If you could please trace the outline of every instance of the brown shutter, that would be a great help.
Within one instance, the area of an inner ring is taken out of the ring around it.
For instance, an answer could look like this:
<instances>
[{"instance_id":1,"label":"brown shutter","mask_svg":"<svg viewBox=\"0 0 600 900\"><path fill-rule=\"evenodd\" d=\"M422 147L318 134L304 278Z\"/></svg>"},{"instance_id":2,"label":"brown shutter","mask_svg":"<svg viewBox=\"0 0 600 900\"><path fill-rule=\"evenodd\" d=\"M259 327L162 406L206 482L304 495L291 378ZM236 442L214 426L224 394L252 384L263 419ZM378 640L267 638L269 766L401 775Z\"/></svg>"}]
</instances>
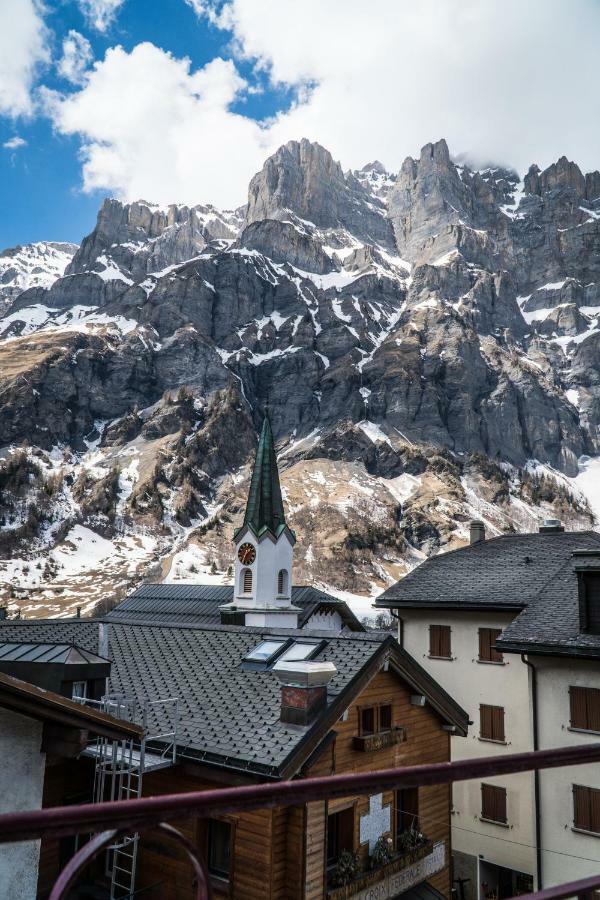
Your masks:
<instances>
[{"instance_id":1,"label":"brown shutter","mask_svg":"<svg viewBox=\"0 0 600 900\"><path fill-rule=\"evenodd\" d=\"M482 799L482 817L489 820L506 824L507 820L507 794L505 788L495 786L481 783Z\"/></svg>"},{"instance_id":2,"label":"brown shutter","mask_svg":"<svg viewBox=\"0 0 600 900\"><path fill-rule=\"evenodd\" d=\"M481 661L498 662L503 662L503 654L492 647L503 631L499 629L479 628L479 658Z\"/></svg>"},{"instance_id":3,"label":"brown shutter","mask_svg":"<svg viewBox=\"0 0 600 900\"><path fill-rule=\"evenodd\" d=\"M497 787L494 789L495 797L495 809L496 813L495 820L499 822L506 823L507 821L507 796L506 789Z\"/></svg>"},{"instance_id":4,"label":"brown shutter","mask_svg":"<svg viewBox=\"0 0 600 900\"><path fill-rule=\"evenodd\" d=\"M479 660L490 660L490 633L489 629L485 629L479 628Z\"/></svg>"},{"instance_id":5,"label":"brown shutter","mask_svg":"<svg viewBox=\"0 0 600 900\"><path fill-rule=\"evenodd\" d=\"M492 731L494 740L503 741L505 740L504 716L504 708L500 707L492 707Z\"/></svg>"},{"instance_id":6,"label":"brown shutter","mask_svg":"<svg viewBox=\"0 0 600 900\"><path fill-rule=\"evenodd\" d=\"M600 790L591 788L589 789L590 801L590 827L593 832L600 833Z\"/></svg>"},{"instance_id":7,"label":"brown shutter","mask_svg":"<svg viewBox=\"0 0 600 900\"><path fill-rule=\"evenodd\" d=\"M493 818L493 807L491 792L491 785L481 784L482 804L482 813L481 811L482 818L491 819Z\"/></svg>"},{"instance_id":8,"label":"brown shutter","mask_svg":"<svg viewBox=\"0 0 600 900\"><path fill-rule=\"evenodd\" d=\"M584 688L571 686L569 689L570 699L570 726L575 728L588 729L588 724L586 696Z\"/></svg>"},{"instance_id":9,"label":"brown shutter","mask_svg":"<svg viewBox=\"0 0 600 900\"><path fill-rule=\"evenodd\" d=\"M480 737L488 739L492 739L492 707L481 704L480 707Z\"/></svg>"},{"instance_id":10,"label":"brown shutter","mask_svg":"<svg viewBox=\"0 0 600 900\"><path fill-rule=\"evenodd\" d=\"M600 732L600 689L587 688L589 689L585 689L586 693L587 726L589 730Z\"/></svg>"},{"instance_id":11,"label":"brown shutter","mask_svg":"<svg viewBox=\"0 0 600 900\"><path fill-rule=\"evenodd\" d=\"M449 626L440 626L441 638L441 650L440 655L449 658L451 655L451 630Z\"/></svg>"},{"instance_id":12,"label":"brown shutter","mask_svg":"<svg viewBox=\"0 0 600 900\"><path fill-rule=\"evenodd\" d=\"M490 660L496 662L503 662L503 654L495 649L493 645L500 636L503 630L500 629L490 629Z\"/></svg>"},{"instance_id":13,"label":"brown shutter","mask_svg":"<svg viewBox=\"0 0 600 900\"><path fill-rule=\"evenodd\" d=\"M430 625L429 628L429 652L431 656L439 656L439 631L438 626Z\"/></svg>"},{"instance_id":14,"label":"brown shutter","mask_svg":"<svg viewBox=\"0 0 600 900\"><path fill-rule=\"evenodd\" d=\"M574 827L586 830L590 830L590 816L589 789L579 785L573 785L574 816Z\"/></svg>"}]
</instances>

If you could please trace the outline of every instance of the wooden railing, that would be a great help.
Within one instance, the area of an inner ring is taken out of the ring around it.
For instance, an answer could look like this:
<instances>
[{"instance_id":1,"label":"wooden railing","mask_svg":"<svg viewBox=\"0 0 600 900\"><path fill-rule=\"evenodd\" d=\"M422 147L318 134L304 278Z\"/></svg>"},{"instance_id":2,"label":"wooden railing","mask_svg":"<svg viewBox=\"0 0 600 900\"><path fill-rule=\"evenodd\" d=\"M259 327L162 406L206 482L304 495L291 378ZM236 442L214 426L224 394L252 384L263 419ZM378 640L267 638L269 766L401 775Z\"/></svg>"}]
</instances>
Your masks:
<instances>
[{"instance_id":1,"label":"wooden railing","mask_svg":"<svg viewBox=\"0 0 600 900\"><path fill-rule=\"evenodd\" d=\"M198 900L209 900L211 893L210 881L204 861L198 857L197 847L164 820L188 817L208 817L252 809L296 805L319 800L377 793L387 790L444 784L496 775L600 762L600 743L462 761L391 769L359 774L346 774L281 782L166 795L155 797L0 814L0 844L51 837L94 833L94 837L77 852L61 873L50 894L50 900L64 900L83 868L121 835L134 831L142 833L158 829L164 837L180 844L188 855L196 877ZM594 876L527 895L524 900L560 900L600 889L600 872Z\"/></svg>"}]
</instances>

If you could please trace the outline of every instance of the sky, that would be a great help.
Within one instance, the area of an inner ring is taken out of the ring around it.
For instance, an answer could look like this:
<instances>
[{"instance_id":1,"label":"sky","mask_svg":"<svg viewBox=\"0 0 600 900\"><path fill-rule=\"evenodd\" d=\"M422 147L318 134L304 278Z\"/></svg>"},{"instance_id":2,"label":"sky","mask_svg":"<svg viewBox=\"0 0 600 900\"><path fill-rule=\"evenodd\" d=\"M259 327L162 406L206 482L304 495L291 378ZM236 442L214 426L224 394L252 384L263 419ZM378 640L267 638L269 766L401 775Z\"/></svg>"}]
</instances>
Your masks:
<instances>
[{"instance_id":1,"label":"sky","mask_svg":"<svg viewBox=\"0 0 600 900\"><path fill-rule=\"evenodd\" d=\"M477 166L503 164L524 173L533 161L543 168L564 154L588 171L600 168L600 93L597 89L597 62L600 39L600 0L334 0L0 0L0 248L41 239L80 241L92 228L103 197L236 207L245 202L248 182L270 153L284 142L305 137L325 145L347 170L377 159L396 172L407 155L417 156L423 144L445 137L454 156Z\"/></svg>"}]
</instances>

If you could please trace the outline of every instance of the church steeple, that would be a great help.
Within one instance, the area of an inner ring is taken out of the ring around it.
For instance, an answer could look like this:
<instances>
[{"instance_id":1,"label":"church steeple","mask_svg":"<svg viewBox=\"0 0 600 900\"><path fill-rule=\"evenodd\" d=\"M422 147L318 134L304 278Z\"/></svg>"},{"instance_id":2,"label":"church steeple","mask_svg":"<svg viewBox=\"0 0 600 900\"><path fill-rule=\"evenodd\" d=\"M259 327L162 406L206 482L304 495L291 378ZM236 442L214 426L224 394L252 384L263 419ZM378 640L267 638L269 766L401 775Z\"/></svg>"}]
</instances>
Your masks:
<instances>
[{"instance_id":1,"label":"church steeple","mask_svg":"<svg viewBox=\"0 0 600 900\"><path fill-rule=\"evenodd\" d=\"M265 413L258 445L243 523L234 533L236 552L234 569L235 581L233 603L221 606L222 622L258 626L297 627L298 611L291 601L293 549L296 539L293 532L286 523L272 430L269 416Z\"/></svg>"},{"instance_id":2,"label":"church steeple","mask_svg":"<svg viewBox=\"0 0 600 900\"><path fill-rule=\"evenodd\" d=\"M285 516L281 492L277 462L270 420L267 411L264 418L252 476L244 520L244 526L249 526L258 537L266 529L271 531L276 537L285 526Z\"/></svg>"}]
</instances>

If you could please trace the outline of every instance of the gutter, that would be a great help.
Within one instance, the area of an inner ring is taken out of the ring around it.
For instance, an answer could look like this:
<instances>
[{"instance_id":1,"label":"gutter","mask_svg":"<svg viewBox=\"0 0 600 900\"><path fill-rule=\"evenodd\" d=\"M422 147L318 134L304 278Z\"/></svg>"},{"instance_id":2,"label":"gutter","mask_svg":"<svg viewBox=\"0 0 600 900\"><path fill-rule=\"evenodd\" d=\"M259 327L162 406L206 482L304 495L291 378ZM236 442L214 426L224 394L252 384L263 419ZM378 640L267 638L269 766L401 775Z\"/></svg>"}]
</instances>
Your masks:
<instances>
[{"instance_id":1,"label":"gutter","mask_svg":"<svg viewBox=\"0 0 600 900\"><path fill-rule=\"evenodd\" d=\"M535 815L536 861L537 881L536 890L539 891L543 888L542 876L541 820L540 787L540 775L538 769L534 769L534 793ZM531 672L532 684L532 714L533 748L536 752L539 748L539 733L538 714L537 691L537 671L534 665L530 660L526 658L526 654L521 653L521 661L528 666Z\"/></svg>"}]
</instances>

